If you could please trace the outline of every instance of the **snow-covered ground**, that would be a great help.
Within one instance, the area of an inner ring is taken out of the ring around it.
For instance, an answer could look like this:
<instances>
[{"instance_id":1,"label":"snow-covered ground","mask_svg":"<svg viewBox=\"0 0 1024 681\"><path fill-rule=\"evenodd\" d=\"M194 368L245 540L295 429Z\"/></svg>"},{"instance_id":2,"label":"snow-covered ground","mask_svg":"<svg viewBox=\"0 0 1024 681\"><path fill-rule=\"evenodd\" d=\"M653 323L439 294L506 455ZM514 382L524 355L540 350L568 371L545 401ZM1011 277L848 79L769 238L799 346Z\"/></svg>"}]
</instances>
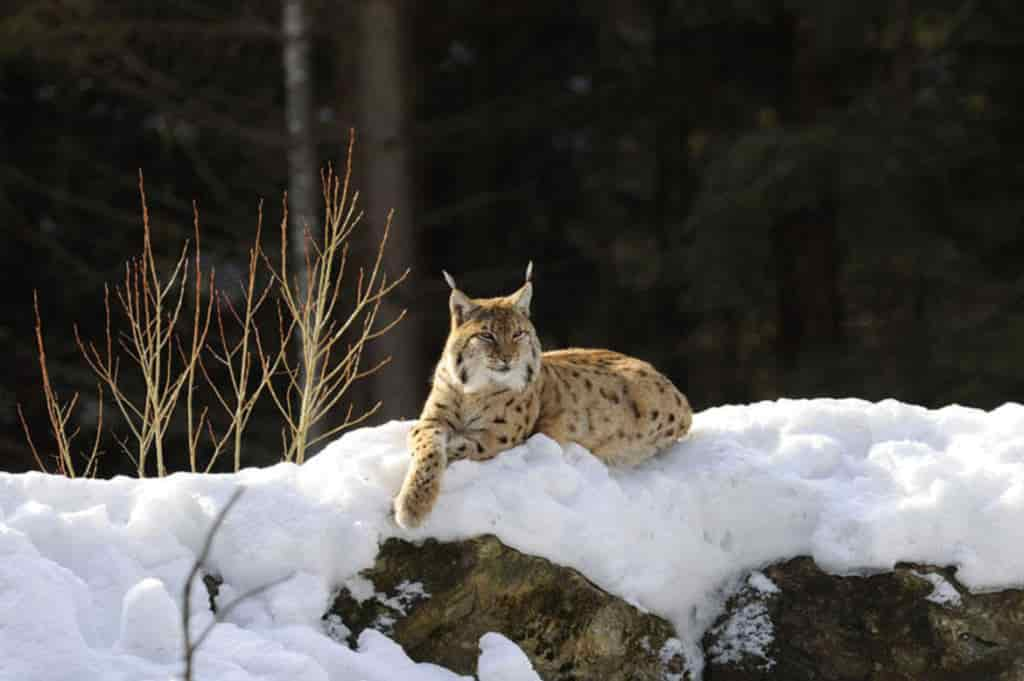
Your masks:
<instances>
[{"instance_id":1,"label":"snow-covered ground","mask_svg":"<svg viewBox=\"0 0 1024 681\"><path fill-rule=\"evenodd\" d=\"M215 538L207 568L223 578L219 603L273 582L272 587L244 601L216 626L197 653L197 680L436 681L463 678L433 665L415 664L386 636L367 630L353 651L325 634L344 630L343 623L320 621L333 590L345 583L356 595L373 596L359 572L373 563L379 542L388 537L455 539L492 532L510 546L576 568L601 587L672 621L694 672L701 668L697 644L729 595L753 569L796 555L811 555L823 568L840 573L885 570L902 560L959 566L958 579L972 590L1024 585L1024 543L1019 541L1024 508L1024 406L1013 404L988 412L958 407L931 411L891 401L875 404L854 400L783 401L710 409L697 415L691 437L636 470L610 470L578 446L563 448L541 435L485 464L462 460L448 469L438 507L421 530L404 533L390 519L390 504L409 462L404 443L409 421L351 432L301 467L286 464L224 476L174 475L162 480L71 481L41 474L0 475L0 679L22 681L171 679L180 676L180 593L212 518L240 484L248 488ZM520 650L499 635L482 638L479 681L536 680ZM211 622L202 584L192 593L192 631L199 632Z\"/></svg>"}]
</instances>

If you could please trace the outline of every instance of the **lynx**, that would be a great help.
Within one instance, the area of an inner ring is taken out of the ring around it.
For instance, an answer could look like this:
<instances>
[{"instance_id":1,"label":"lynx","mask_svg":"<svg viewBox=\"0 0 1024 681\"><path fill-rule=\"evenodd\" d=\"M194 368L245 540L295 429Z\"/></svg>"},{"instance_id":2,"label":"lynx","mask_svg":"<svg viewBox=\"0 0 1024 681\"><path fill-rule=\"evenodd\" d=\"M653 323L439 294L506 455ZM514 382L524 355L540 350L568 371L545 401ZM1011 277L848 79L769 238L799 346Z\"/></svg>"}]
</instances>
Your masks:
<instances>
[{"instance_id":1,"label":"lynx","mask_svg":"<svg viewBox=\"0 0 1024 681\"><path fill-rule=\"evenodd\" d=\"M530 319L532 262L522 287L507 297L472 299L462 292L448 273L443 273L450 288L451 327L423 412L407 438L413 459L395 503L396 523L408 529L420 525L435 504L447 464L459 459L486 460L540 432L562 444L577 442L607 464L632 465L644 461L687 434L693 415L687 399L669 380L644 361L607 350L573 348L542 353L538 335Z\"/></svg>"}]
</instances>

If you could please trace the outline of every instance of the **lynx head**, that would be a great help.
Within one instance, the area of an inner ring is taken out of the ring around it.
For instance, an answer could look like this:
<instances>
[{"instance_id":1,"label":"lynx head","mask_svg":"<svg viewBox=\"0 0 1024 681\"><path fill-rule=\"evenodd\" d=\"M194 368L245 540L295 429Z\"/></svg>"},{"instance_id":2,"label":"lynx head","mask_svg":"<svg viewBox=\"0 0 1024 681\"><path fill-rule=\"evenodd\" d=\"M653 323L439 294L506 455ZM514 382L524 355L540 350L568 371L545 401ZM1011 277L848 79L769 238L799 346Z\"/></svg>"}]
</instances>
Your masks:
<instances>
[{"instance_id":1,"label":"lynx head","mask_svg":"<svg viewBox=\"0 0 1024 681\"><path fill-rule=\"evenodd\" d=\"M530 316L532 262L528 265L525 283L516 292L504 297L484 299L471 299L458 289L453 278L445 271L445 279L452 289L450 300L451 329L445 348L443 361L447 370L466 392L475 392L491 388L506 388L521 390L534 380L539 370L540 344Z\"/></svg>"}]
</instances>

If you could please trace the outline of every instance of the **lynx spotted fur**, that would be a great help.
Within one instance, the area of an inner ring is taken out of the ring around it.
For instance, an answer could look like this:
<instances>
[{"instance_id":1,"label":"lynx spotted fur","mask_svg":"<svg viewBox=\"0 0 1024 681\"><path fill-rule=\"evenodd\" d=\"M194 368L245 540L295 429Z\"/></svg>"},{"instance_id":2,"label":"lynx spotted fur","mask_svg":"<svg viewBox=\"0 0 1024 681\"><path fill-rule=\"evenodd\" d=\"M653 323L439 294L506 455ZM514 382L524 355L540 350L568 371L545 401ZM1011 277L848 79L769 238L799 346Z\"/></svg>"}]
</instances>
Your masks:
<instances>
[{"instance_id":1,"label":"lynx spotted fur","mask_svg":"<svg viewBox=\"0 0 1024 681\"><path fill-rule=\"evenodd\" d=\"M638 464L687 434L693 415L687 399L669 380L644 361L606 350L568 349L541 353L538 337L530 318L532 287L529 267L525 284L511 296L487 299L471 299L458 289L449 274L444 274L452 290L450 298L451 330L435 373L430 393L417 423L410 431L408 442L413 460L395 502L395 520L406 529L423 523L439 495L442 475L450 462L462 458L485 460L526 440L531 435L540 431L562 444L575 441L609 464Z\"/></svg>"}]
</instances>

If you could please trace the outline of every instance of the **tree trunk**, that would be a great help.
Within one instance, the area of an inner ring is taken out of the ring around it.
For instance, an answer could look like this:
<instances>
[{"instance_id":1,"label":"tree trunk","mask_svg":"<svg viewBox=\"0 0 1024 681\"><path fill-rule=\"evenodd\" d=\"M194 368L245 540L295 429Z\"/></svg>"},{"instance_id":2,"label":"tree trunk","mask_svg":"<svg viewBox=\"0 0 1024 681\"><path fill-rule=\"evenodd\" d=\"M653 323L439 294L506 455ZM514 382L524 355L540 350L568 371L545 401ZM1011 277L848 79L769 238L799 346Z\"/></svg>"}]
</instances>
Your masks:
<instances>
[{"instance_id":1,"label":"tree trunk","mask_svg":"<svg viewBox=\"0 0 1024 681\"><path fill-rule=\"evenodd\" d=\"M400 0L363 0L359 10L360 44L358 54L358 117L361 135L356 145L362 160L359 186L362 192L365 224L361 230L368 252L380 239L388 210L394 209L394 220L385 261L388 277L398 276L407 267L412 268L411 278L384 302L379 317L382 323L394 318L402 309L409 308L408 318L372 346L367 364L391 356L391 363L369 379L370 404L383 400L379 420L416 417L426 396L428 371L423 362L420 303L415 297L419 275L416 265L417 247L414 225L412 186L410 171L411 153L407 125L408 116L405 96L409 89L403 57L405 38Z\"/></svg>"},{"instance_id":2,"label":"tree trunk","mask_svg":"<svg viewBox=\"0 0 1024 681\"><path fill-rule=\"evenodd\" d=\"M283 57L285 88L285 113L288 144L288 201L292 233L290 237L295 246L301 247L306 227L313 229L318 221L318 199L316 145L312 123L313 94L312 89L310 52L311 48L310 23L305 0L283 0L282 26L283 30ZM289 268L298 275L305 260L297 248L293 253L294 265Z\"/></svg>"},{"instance_id":3,"label":"tree trunk","mask_svg":"<svg viewBox=\"0 0 1024 681\"><path fill-rule=\"evenodd\" d=\"M310 21L306 0L282 0L283 61L288 172L289 250L287 267L291 279L300 283L299 297L304 297L306 293L307 268L304 253L306 229L315 235L317 231L319 209L317 176L318 166L312 116L313 98ZM310 438L316 437L319 429L314 424L309 433ZM306 372L315 372L317 367L305 367Z\"/></svg>"},{"instance_id":4,"label":"tree trunk","mask_svg":"<svg viewBox=\"0 0 1024 681\"><path fill-rule=\"evenodd\" d=\"M806 205L781 217L775 226L774 235L779 332L778 341L780 365L785 369L800 368L802 356L808 351L818 350L839 344L842 339L843 302L839 288L840 256L837 229L837 210L828 181L823 179L818 188L818 196ZM788 25L793 47L789 94L791 119L803 126L813 126L821 113L830 106L831 84L823 72L815 42L815 25L806 17L787 15L784 20Z\"/></svg>"}]
</instances>

